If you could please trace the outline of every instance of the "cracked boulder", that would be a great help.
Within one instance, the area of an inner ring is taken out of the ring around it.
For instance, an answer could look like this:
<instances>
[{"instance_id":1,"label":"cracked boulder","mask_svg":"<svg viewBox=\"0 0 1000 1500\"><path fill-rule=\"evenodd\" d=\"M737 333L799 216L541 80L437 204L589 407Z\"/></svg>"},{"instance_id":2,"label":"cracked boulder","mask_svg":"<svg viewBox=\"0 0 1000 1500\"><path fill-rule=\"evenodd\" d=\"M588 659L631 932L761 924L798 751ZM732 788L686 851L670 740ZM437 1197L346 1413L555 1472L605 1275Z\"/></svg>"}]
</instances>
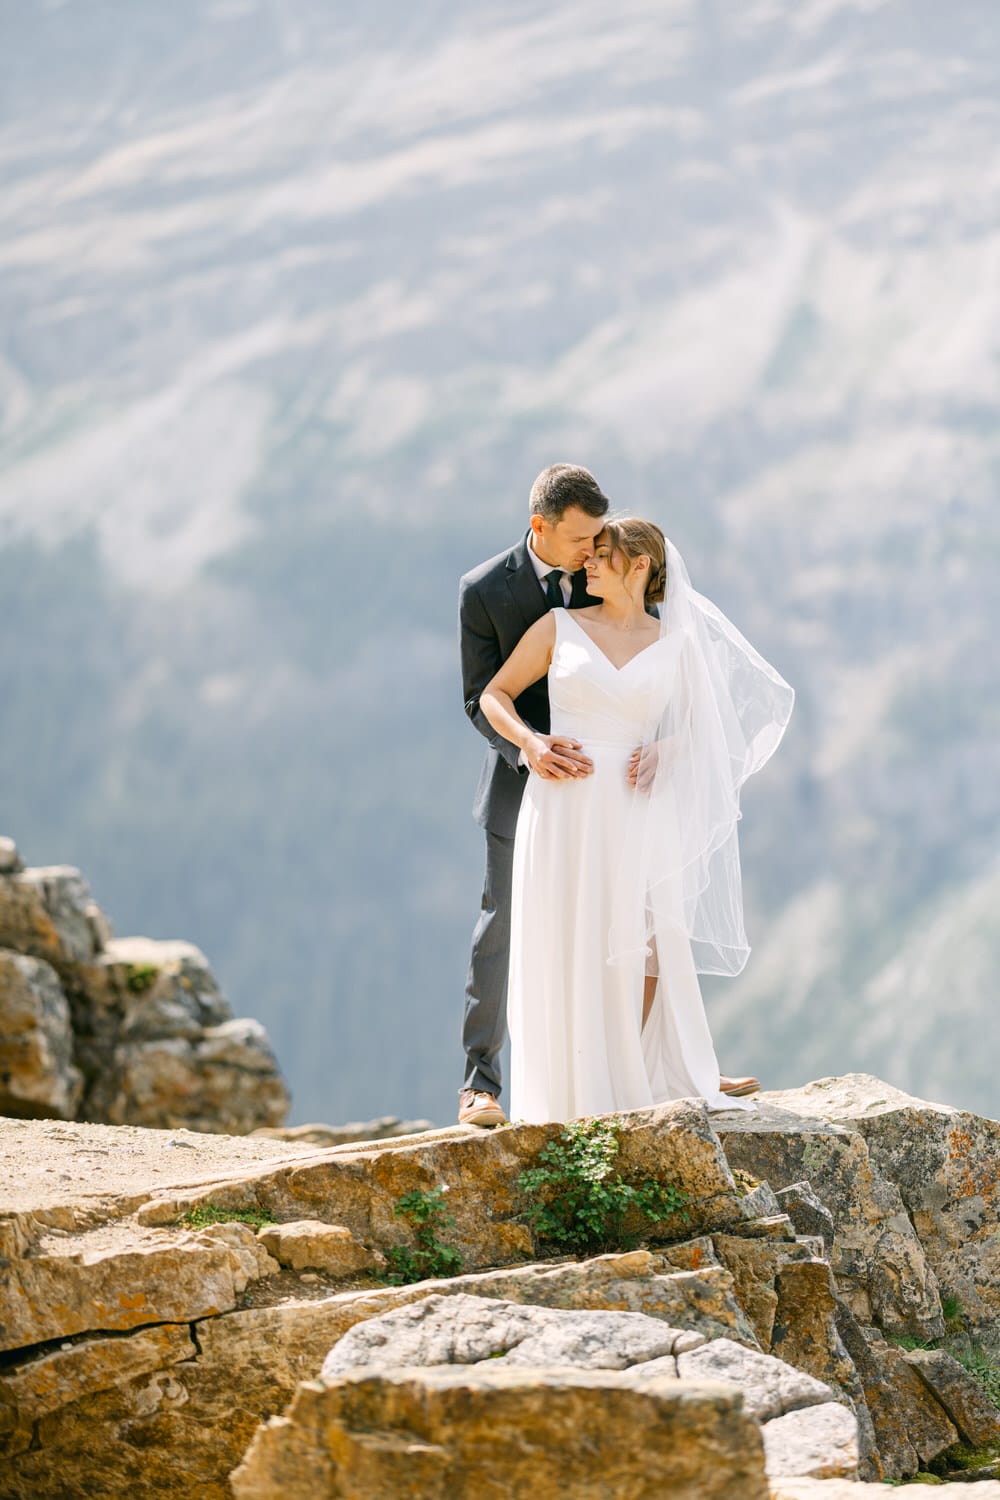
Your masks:
<instances>
[{"instance_id":1,"label":"cracked boulder","mask_svg":"<svg viewBox=\"0 0 1000 1500\"><path fill-rule=\"evenodd\" d=\"M254 1019L234 1018L202 952L191 943L134 937L110 941L92 962L77 968L71 982L80 1059L92 1082L86 1100L87 1117L113 1123L168 1128L182 1126L206 1132L245 1134L261 1126L277 1126L287 1115L289 1098L265 1029Z\"/></svg>"},{"instance_id":2,"label":"cracked boulder","mask_svg":"<svg viewBox=\"0 0 1000 1500\"><path fill-rule=\"evenodd\" d=\"M762 1096L756 1112L728 1118L718 1126L729 1164L767 1179L778 1191L807 1180L819 1201L833 1217L833 1236L830 1261L841 1295L861 1324L877 1323L884 1331L929 1340L944 1334L937 1278L911 1221L898 1186L871 1155L863 1134L805 1110L799 1097L805 1090Z\"/></svg>"},{"instance_id":3,"label":"cracked boulder","mask_svg":"<svg viewBox=\"0 0 1000 1500\"><path fill-rule=\"evenodd\" d=\"M512 1365L547 1366L568 1365L591 1369L621 1369L703 1344L703 1336L636 1313L551 1309L461 1294L453 1296L431 1296L358 1325L333 1346L320 1371L325 1380L357 1367L395 1368L452 1364L473 1365L490 1359Z\"/></svg>"},{"instance_id":4,"label":"cracked boulder","mask_svg":"<svg viewBox=\"0 0 1000 1500\"><path fill-rule=\"evenodd\" d=\"M741 1395L731 1386L665 1378L636 1388L624 1373L603 1370L510 1368L494 1362L485 1365L355 1373L332 1381L305 1381L286 1415L263 1426L230 1480L236 1500L314 1500L318 1497L378 1496L380 1500L453 1500L457 1495L498 1495L498 1475L510 1500L649 1500L660 1494L678 1500L768 1500L760 1427L741 1410Z\"/></svg>"},{"instance_id":5,"label":"cracked boulder","mask_svg":"<svg viewBox=\"0 0 1000 1500\"><path fill-rule=\"evenodd\" d=\"M129 1221L116 1221L82 1235L68 1235L57 1229L47 1229L28 1215L14 1215L0 1222L0 1350L13 1350L85 1332L128 1330L141 1325L182 1321L216 1314L233 1308L250 1281L279 1269L248 1225L232 1222L197 1230L143 1231Z\"/></svg>"},{"instance_id":6,"label":"cracked boulder","mask_svg":"<svg viewBox=\"0 0 1000 1500\"><path fill-rule=\"evenodd\" d=\"M903 1353L904 1361L917 1372L956 1427L962 1441L976 1448L1000 1442L1000 1410L987 1397L979 1381L943 1349L926 1350L918 1349Z\"/></svg>"},{"instance_id":7,"label":"cracked boulder","mask_svg":"<svg viewBox=\"0 0 1000 1500\"><path fill-rule=\"evenodd\" d=\"M800 1089L768 1096L789 1109L849 1132L864 1141L872 1169L897 1189L926 1259L943 1293L956 1299L965 1323L1000 1340L1000 1123L954 1107L917 1099L869 1074L849 1074L842 1077L817 1080ZM810 1179L828 1208L833 1208L814 1177ZM918 1262L913 1260L909 1274L918 1274Z\"/></svg>"},{"instance_id":8,"label":"cracked boulder","mask_svg":"<svg viewBox=\"0 0 1000 1500\"><path fill-rule=\"evenodd\" d=\"M777 1473L855 1475L858 1467L858 1424L853 1410L841 1404L837 1417L829 1414L835 1393L825 1384L775 1358L724 1339L712 1341L637 1314L544 1309L462 1295L450 1297L434 1296L356 1326L330 1351L320 1373L324 1382L366 1369L389 1371L394 1369L450 1365L546 1368L566 1367L624 1371L643 1388L667 1380L727 1381L741 1389L744 1410L765 1424L764 1443ZM772 1422L807 1407L816 1408L813 1420L800 1414L795 1424L783 1423L772 1443L768 1435ZM831 1440L822 1465L818 1456L824 1439Z\"/></svg>"},{"instance_id":9,"label":"cracked boulder","mask_svg":"<svg viewBox=\"0 0 1000 1500\"><path fill-rule=\"evenodd\" d=\"M189 943L155 941L141 936L114 940L107 917L96 904L80 871L68 866L25 868L11 840L2 840L0 856L0 1111L20 1117L58 1117L165 1128L188 1127L206 1132L248 1133L259 1127L280 1127L288 1114L289 1097L264 1027L252 1019L234 1018L201 952Z\"/></svg>"},{"instance_id":10,"label":"cracked boulder","mask_svg":"<svg viewBox=\"0 0 1000 1500\"><path fill-rule=\"evenodd\" d=\"M89 962L100 950L102 924L88 885L78 869L66 866L22 868L0 872L0 947L46 960L63 976L74 965Z\"/></svg>"},{"instance_id":11,"label":"cracked boulder","mask_svg":"<svg viewBox=\"0 0 1000 1500\"><path fill-rule=\"evenodd\" d=\"M0 1114L17 1117L50 1117L73 1118L83 1093L83 1076L73 1062L74 1040L70 1008L56 971L44 960L0 949Z\"/></svg>"},{"instance_id":12,"label":"cracked boulder","mask_svg":"<svg viewBox=\"0 0 1000 1500\"><path fill-rule=\"evenodd\" d=\"M764 1424L793 1410L830 1402L833 1393L826 1384L772 1356L745 1347L725 1338L717 1338L693 1350L679 1352L674 1361L678 1377L699 1380L719 1380L737 1385L743 1393L744 1410ZM661 1359L635 1366L631 1374L640 1383L660 1371L666 1362Z\"/></svg>"}]
</instances>

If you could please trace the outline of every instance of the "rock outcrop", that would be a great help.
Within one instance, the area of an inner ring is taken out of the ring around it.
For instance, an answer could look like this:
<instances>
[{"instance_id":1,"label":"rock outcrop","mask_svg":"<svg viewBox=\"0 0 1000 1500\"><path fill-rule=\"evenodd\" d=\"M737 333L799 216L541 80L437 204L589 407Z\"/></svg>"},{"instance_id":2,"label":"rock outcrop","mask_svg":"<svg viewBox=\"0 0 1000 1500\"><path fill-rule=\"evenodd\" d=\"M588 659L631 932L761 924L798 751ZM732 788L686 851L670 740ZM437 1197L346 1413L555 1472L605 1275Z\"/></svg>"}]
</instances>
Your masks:
<instances>
[{"instance_id":1,"label":"rock outcrop","mask_svg":"<svg viewBox=\"0 0 1000 1500\"><path fill-rule=\"evenodd\" d=\"M408 1120L389 1115L363 1122L349 1122L342 1125L331 1125L320 1123L309 1123L296 1126L259 1127L252 1133L266 1138L316 1146L331 1146L392 1139L407 1135L425 1133L435 1128L432 1122L426 1119Z\"/></svg>"},{"instance_id":2,"label":"rock outcrop","mask_svg":"<svg viewBox=\"0 0 1000 1500\"><path fill-rule=\"evenodd\" d=\"M649 1500L666 1494L681 1500L768 1500L760 1430L741 1409L739 1392L731 1386L663 1379L637 1387L604 1371L440 1367L360 1373L329 1384L306 1382L299 1388L286 1422L264 1428L231 1480L237 1500L265 1500L279 1494L289 1500L358 1496L420 1496L422 1500L449 1500L453 1497L598 1500Z\"/></svg>"},{"instance_id":3,"label":"rock outcrop","mask_svg":"<svg viewBox=\"0 0 1000 1500\"><path fill-rule=\"evenodd\" d=\"M689 1099L621 1118L619 1168L630 1181L654 1177L686 1192L683 1212L645 1229L645 1245L587 1258L540 1258L517 1181L560 1127L514 1126L487 1133L463 1128L333 1147L299 1141L33 1120L0 1120L0 1346L0 1495L174 1496L178 1472L199 1497L486 1494L559 1494L806 1496L810 1482L849 1483L909 1477L964 1443L987 1448L1000 1444L1000 1413L961 1362L957 1335L992 1348L988 1269L1000 1224L990 1192L977 1192L974 1249L950 1241L956 1208L943 1185L918 1199L923 1117L954 1154L941 1184L988 1183L999 1126L898 1096L877 1080L857 1077L763 1098L755 1114L710 1114ZM414 1226L394 1212L405 1195L443 1189L453 1221L445 1236L464 1261L463 1275L386 1285L387 1260L416 1243ZM885 1149L862 1129L879 1100L908 1115L914 1158L901 1125ZM977 1292L968 1309L957 1306L958 1284Z\"/></svg>"},{"instance_id":4,"label":"rock outcrop","mask_svg":"<svg viewBox=\"0 0 1000 1500\"><path fill-rule=\"evenodd\" d=\"M48 1117L238 1134L282 1124L290 1101L265 1031L256 1020L234 1018L201 952L189 943L156 941L141 937L116 939L79 871L69 867L25 868L11 839L0 839L0 1112L15 1117Z\"/></svg>"},{"instance_id":5,"label":"rock outcrop","mask_svg":"<svg viewBox=\"0 0 1000 1500\"><path fill-rule=\"evenodd\" d=\"M972 1327L995 1332L1000 1319L1000 1123L956 1108L919 1100L865 1074L814 1081L802 1089L769 1096L777 1109L788 1108L804 1117L823 1120L864 1142L872 1174L894 1186L941 1295L958 1303L963 1316ZM907 1270L902 1266L882 1279L902 1284ZM916 1285L901 1300L908 1306L920 1306ZM892 1293L875 1291L876 1301L892 1306ZM889 1320L896 1325L908 1322L904 1307ZM837 1193L830 1187L828 1207L833 1209ZM925 1326L929 1332L938 1330L933 1316ZM917 1261L911 1260L911 1270L921 1275ZM922 1324L919 1312L914 1326Z\"/></svg>"}]
</instances>

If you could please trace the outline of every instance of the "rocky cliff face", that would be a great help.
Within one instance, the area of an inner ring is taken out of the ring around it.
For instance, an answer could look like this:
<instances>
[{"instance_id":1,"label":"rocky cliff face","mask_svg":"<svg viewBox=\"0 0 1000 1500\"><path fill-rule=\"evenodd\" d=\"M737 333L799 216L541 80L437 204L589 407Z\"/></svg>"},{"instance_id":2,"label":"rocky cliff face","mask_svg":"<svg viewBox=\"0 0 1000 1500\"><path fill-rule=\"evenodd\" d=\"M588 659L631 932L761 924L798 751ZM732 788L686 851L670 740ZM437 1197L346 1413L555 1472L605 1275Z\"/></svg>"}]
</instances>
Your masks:
<instances>
[{"instance_id":1,"label":"rocky cliff face","mask_svg":"<svg viewBox=\"0 0 1000 1500\"><path fill-rule=\"evenodd\" d=\"M638 1247L587 1258L540 1259L520 1176L560 1134L560 1126L513 1126L490 1133L457 1128L343 1146L26 1119L0 1121L4 1165L0 1298L0 1492L6 1497L176 1495L178 1480L201 1497L452 1496L782 1497L860 1493L856 1482L906 1478L929 1466L944 1470L975 1449L981 1474L1000 1451L1000 1414L971 1354L988 1370L1000 1347L1000 1124L909 1097L870 1076L853 1075L762 1098L755 1114L711 1114L695 1099L621 1117L618 1166L627 1182L657 1178L687 1195ZM445 1189L461 1275L388 1285L387 1258L417 1243L400 1200Z\"/></svg>"},{"instance_id":2,"label":"rocky cliff face","mask_svg":"<svg viewBox=\"0 0 1000 1500\"><path fill-rule=\"evenodd\" d=\"M11 839L0 839L0 1112L13 1117L50 1117L237 1134L283 1123L290 1101L265 1031L257 1021L234 1017L201 952L190 943L157 941L142 937L117 939L79 871L68 867L25 868Z\"/></svg>"}]
</instances>

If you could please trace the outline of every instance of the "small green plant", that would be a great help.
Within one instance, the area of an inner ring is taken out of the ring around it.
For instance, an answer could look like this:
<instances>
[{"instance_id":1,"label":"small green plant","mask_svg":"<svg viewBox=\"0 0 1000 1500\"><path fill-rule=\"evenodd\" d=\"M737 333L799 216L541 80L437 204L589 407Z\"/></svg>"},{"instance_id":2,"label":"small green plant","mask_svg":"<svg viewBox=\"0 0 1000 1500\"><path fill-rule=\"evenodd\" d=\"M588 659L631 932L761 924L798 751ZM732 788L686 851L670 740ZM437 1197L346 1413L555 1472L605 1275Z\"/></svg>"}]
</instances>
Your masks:
<instances>
[{"instance_id":1,"label":"small green plant","mask_svg":"<svg viewBox=\"0 0 1000 1500\"><path fill-rule=\"evenodd\" d=\"M978 1448L970 1444L959 1442L930 1461L928 1466L931 1471L943 1476L963 1471L967 1472L993 1465L1000 1456L1000 1443L992 1443Z\"/></svg>"},{"instance_id":2,"label":"small green plant","mask_svg":"<svg viewBox=\"0 0 1000 1500\"><path fill-rule=\"evenodd\" d=\"M946 1338L926 1341L904 1334L886 1334L887 1339L898 1347L907 1350L923 1349L930 1350L945 1348L979 1383L988 1399L1000 1410L1000 1361L976 1340L966 1341L965 1348L955 1347L955 1341ZM966 1326L960 1298L947 1294L941 1297L941 1308L948 1334L964 1333Z\"/></svg>"},{"instance_id":3,"label":"small green plant","mask_svg":"<svg viewBox=\"0 0 1000 1500\"><path fill-rule=\"evenodd\" d=\"M959 1352L955 1356L968 1372L976 1378L989 1400L1000 1409L1000 1363L980 1346L974 1345L967 1353Z\"/></svg>"},{"instance_id":4,"label":"small green plant","mask_svg":"<svg viewBox=\"0 0 1000 1500\"><path fill-rule=\"evenodd\" d=\"M676 1214L687 1217L681 1208L688 1195L673 1186L650 1180L635 1184L626 1182L613 1168L620 1149L620 1124L610 1120L585 1120L571 1122L539 1155L539 1166L520 1173L517 1186L529 1202L523 1217L540 1243L577 1253L594 1253L631 1246L638 1238L625 1232L626 1219L656 1223Z\"/></svg>"},{"instance_id":5,"label":"small green plant","mask_svg":"<svg viewBox=\"0 0 1000 1500\"><path fill-rule=\"evenodd\" d=\"M388 1248L386 1254L390 1269L386 1279L392 1284L399 1285L435 1277L447 1277L459 1274L463 1266L462 1258L458 1251L440 1241L438 1234L455 1228L455 1219L445 1207L445 1189L436 1188L426 1191L414 1190L402 1196L393 1207L393 1216L407 1221L414 1230L416 1248L396 1245Z\"/></svg>"},{"instance_id":6,"label":"small green plant","mask_svg":"<svg viewBox=\"0 0 1000 1500\"><path fill-rule=\"evenodd\" d=\"M128 964L126 982L128 990L136 995L150 988L155 984L159 974L159 969L156 965L147 963Z\"/></svg>"},{"instance_id":7,"label":"small green plant","mask_svg":"<svg viewBox=\"0 0 1000 1500\"><path fill-rule=\"evenodd\" d=\"M204 1228L210 1225L235 1221L245 1223L256 1229L277 1222L267 1211L259 1208L239 1209L226 1209L206 1204L196 1207L181 1215L178 1222L186 1224L196 1229Z\"/></svg>"},{"instance_id":8,"label":"small green plant","mask_svg":"<svg viewBox=\"0 0 1000 1500\"><path fill-rule=\"evenodd\" d=\"M935 1340L927 1341L908 1334L886 1333L886 1341L905 1351L922 1350L931 1350L940 1346Z\"/></svg>"}]
</instances>

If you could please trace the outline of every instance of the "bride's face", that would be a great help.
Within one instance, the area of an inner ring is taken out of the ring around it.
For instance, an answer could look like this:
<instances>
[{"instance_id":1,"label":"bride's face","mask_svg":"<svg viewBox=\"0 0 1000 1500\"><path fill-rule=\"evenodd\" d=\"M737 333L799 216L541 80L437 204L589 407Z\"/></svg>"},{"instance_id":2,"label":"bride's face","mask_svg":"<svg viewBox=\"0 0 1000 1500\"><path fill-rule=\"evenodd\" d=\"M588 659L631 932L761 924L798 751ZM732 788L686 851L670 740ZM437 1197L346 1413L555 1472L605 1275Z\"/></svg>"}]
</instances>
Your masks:
<instances>
[{"instance_id":1,"label":"bride's face","mask_svg":"<svg viewBox=\"0 0 1000 1500\"><path fill-rule=\"evenodd\" d=\"M638 575L633 579L632 574L636 573L635 560L630 560L620 553L614 554L610 542L605 535L601 534L596 537L594 555L586 562L587 593L602 599L620 597L625 594L631 595L640 582Z\"/></svg>"}]
</instances>

